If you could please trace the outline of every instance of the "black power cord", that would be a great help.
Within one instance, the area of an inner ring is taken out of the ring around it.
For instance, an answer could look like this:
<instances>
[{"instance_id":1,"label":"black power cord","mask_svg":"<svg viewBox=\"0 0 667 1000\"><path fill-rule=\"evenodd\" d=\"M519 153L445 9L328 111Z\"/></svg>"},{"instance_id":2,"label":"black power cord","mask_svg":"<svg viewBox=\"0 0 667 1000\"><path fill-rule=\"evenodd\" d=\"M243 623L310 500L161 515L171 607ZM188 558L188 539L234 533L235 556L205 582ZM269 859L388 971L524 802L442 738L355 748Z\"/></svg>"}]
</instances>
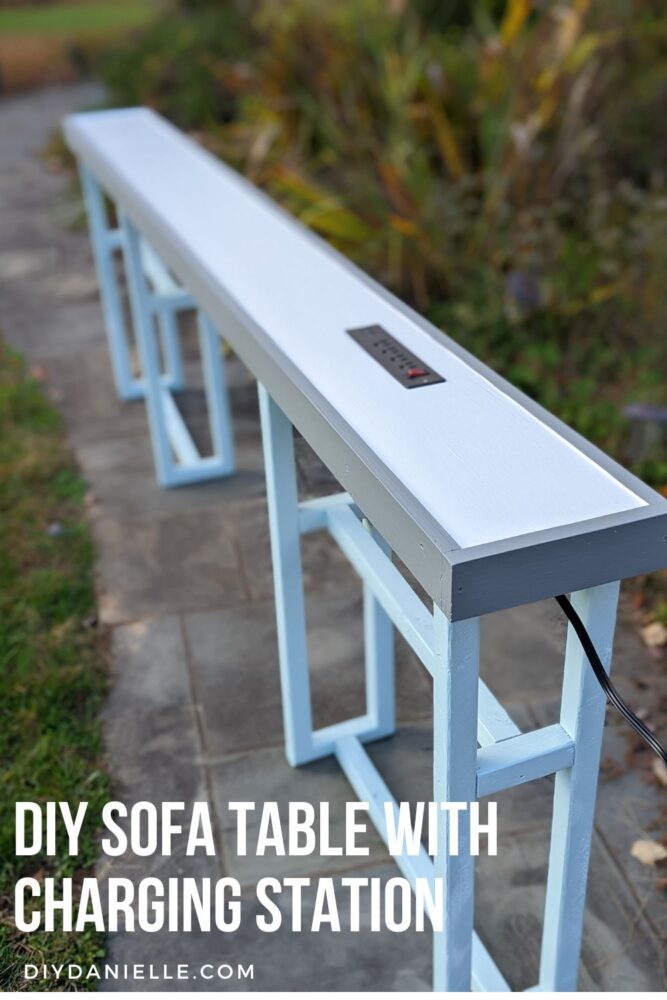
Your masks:
<instances>
[{"instance_id":1,"label":"black power cord","mask_svg":"<svg viewBox=\"0 0 667 1000\"><path fill-rule=\"evenodd\" d=\"M635 715L622 699L612 684L592 641L581 619L569 600L565 595L559 595L555 599L568 619L578 637L595 675L610 702L617 710L631 727L667 765L667 751L656 737L640 718Z\"/></svg>"}]
</instances>

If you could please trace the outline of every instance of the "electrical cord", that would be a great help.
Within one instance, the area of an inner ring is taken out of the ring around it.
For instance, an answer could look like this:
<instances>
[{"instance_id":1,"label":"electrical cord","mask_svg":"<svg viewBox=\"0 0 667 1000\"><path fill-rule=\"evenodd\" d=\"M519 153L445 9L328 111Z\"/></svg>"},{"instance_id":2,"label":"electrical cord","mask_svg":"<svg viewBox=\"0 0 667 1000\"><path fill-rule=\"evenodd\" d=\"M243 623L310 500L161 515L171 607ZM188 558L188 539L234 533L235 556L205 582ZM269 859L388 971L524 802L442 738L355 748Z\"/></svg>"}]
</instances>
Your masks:
<instances>
[{"instance_id":1,"label":"electrical cord","mask_svg":"<svg viewBox=\"0 0 667 1000\"><path fill-rule=\"evenodd\" d=\"M622 699L612 684L592 641L581 619L569 600L564 594L555 598L577 635L597 679L604 691L609 701L617 710L631 727L667 765L667 750L641 719L637 717Z\"/></svg>"}]
</instances>

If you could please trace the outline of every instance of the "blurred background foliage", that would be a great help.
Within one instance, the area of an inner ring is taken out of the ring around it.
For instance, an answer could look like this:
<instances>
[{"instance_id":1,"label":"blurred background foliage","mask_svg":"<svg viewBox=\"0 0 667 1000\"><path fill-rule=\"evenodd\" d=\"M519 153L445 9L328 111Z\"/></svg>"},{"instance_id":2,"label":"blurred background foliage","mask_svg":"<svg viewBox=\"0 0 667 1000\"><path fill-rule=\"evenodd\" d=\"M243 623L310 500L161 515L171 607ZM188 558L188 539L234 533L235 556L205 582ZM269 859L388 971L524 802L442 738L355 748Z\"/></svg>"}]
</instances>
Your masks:
<instances>
[{"instance_id":1,"label":"blurred background foliage","mask_svg":"<svg viewBox=\"0 0 667 1000\"><path fill-rule=\"evenodd\" d=\"M667 483L664 407L667 402L667 230L667 13L661 0L221 0L174 0L153 5L154 17L115 41L95 63L114 104L149 104L176 122L267 190L297 216L521 388L661 488ZM638 402L632 427L623 409Z\"/></svg>"}]
</instances>

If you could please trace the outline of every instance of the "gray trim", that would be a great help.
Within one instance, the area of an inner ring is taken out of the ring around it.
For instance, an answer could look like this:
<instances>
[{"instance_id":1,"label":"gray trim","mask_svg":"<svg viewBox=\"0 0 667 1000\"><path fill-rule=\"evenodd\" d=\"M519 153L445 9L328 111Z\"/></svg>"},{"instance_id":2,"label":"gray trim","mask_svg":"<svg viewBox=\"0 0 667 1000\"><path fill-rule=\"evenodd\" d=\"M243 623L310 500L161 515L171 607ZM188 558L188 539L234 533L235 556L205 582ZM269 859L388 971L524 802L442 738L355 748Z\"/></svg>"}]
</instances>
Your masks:
<instances>
[{"instance_id":1,"label":"gray trim","mask_svg":"<svg viewBox=\"0 0 667 1000\"><path fill-rule=\"evenodd\" d=\"M214 324L287 415L434 600L453 621L665 567L667 563L667 501L585 439L488 368L280 208L269 197L244 180L257 196L358 277L361 281L473 369L645 501L648 506L615 515L462 550L288 358L221 285L193 259L189 249L161 218L148 211L143 200L77 131L75 120L69 119L64 126L69 146L81 157L107 191L123 208L177 277L209 315Z\"/></svg>"},{"instance_id":2,"label":"gray trim","mask_svg":"<svg viewBox=\"0 0 667 1000\"><path fill-rule=\"evenodd\" d=\"M634 512L635 519L622 515L612 515L573 525L532 534L451 554L451 590L446 614L456 620L507 608L649 572L667 565L667 512L646 507Z\"/></svg>"}]
</instances>

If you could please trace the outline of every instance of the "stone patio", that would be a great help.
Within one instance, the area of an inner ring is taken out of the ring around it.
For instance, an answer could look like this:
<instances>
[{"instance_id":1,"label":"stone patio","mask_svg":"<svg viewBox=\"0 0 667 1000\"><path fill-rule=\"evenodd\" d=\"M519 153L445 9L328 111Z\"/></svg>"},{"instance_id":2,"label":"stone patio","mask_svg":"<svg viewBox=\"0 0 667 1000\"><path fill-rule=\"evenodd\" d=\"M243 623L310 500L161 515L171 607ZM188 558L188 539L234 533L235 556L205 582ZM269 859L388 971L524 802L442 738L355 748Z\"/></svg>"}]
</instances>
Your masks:
<instances>
[{"instance_id":1,"label":"stone patio","mask_svg":"<svg viewBox=\"0 0 667 1000\"><path fill-rule=\"evenodd\" d=\"M186 858L183 844L170 859L104 859L101 875L234 875L249 892L242 929L232 936L119 933L109 939L109 957L116 962L254 962L254 981L134 984L143 989L430 990L430 934L371 932L367 918L360 934L259 933L252 919L251 889L260 875L344 874L388 877L396 873L381 842L371 835L369 862L358 868L350 858L237 858L230 849L228 801L236 799L329 801L338 827L351 789L331 759L293 771L283 753L271 572L256 398L248 373L234 360L230 366L239 472L228 481L164 492L156 487L143 405L119 403L113 389L87 234L69 224L81 211L69 177L48 170L38 153L63 114L100 99L93 85L62 88L0 102L0 326L5 336L45 371L49 393L64 414L68 435L91 492L90 516L97 545L100 620L111 633L112 687L104 715L108 764L117 797L125 801L208 800L215 817L218 858ZM658 814L660 791L648 781L649 755L634 755L632 768L625 763L629 744L621 727L610 717L605 740L605 774L620 773L600 784L580 988L610 990L662 990L665 986L667 907L654 872L630 858L630 847ZM477 928L515 989L536 983L552 784L546 780L503 795L499 801L500 854L479 864ZM315 720L321 726L358 712L362 703L360 589L352 571L332 544L320 534L303 541ZM554 602L492 616L483 622L483 676L524 728L555 721L564 627ZM371 755L398 799L430 798L431 733L429 677L401 640L398 646L398 734L370 748ZM626 613L620 617L614 665L621 690L636 705L648 705L665 690L664 673L644 650ZM304 496L333 488L327 473L299 441L299 471ZM202 416L196 385L183 404L196 430Z\"/></svg>"}]
</instances>

